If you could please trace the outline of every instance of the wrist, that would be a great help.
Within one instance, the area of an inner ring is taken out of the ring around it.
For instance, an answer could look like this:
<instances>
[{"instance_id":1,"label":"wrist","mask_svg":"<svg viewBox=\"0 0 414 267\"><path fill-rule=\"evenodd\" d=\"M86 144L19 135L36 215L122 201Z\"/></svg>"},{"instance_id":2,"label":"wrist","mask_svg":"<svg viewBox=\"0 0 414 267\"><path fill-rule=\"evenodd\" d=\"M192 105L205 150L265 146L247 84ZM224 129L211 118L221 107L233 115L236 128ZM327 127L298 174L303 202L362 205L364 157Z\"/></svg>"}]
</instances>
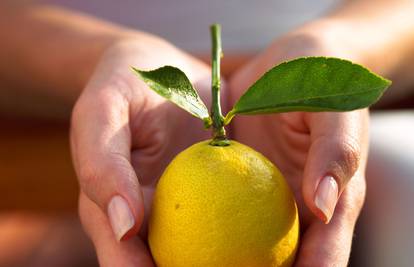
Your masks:
<instances>
[{"instance_id":1,"label":"wrist","mask_svg":"<svg viewBox=\"0 0 414 267\"><path fill-rule=\"evenodd\" d=\"M262 52L245 66L244 69L249 69L244 74L254 75L256 80L258 78L268 70L278 64L282 62L294 59L300 57L319 56L336 57L345 58L362 64L366 63L361 58L360 54L357 49L351 49L346 40L341 32L345 32L346 25L341 21L326 19L320 19L303 25L276 39Z\"/></svg>"},{"instance_id":2,"label":"wrist","mask_svg":"<svg viewBox=\"0 0 414 267\"><path fill-rule=\"evenodd\" d=\"M118 63L123 65L127 65L128 74L130 74L130 65L140 69L151 70L159 68L166 65L174 66L184 71L191 81L198 80L200 75L204 76L206 72L210 77L210 69L205 63L181 50L168 41L158 36L143 32L126 30L105 51L102 56L101 60L107 61L108 57L112 62Z\"/></svg>"},{"instance_id":3,"label":"wrist","mask_svg":"<svg viewBox=\"0 0 414 267\"><path fill-rule=\"evenodd\" d=\"M370 15L362 16L344 14L337 12L325 17L306 24L292 32L294 34L304 35L309 37L317 43L317 51L320 55L344 58L363 65L374 71L387 76L393 75L395 71L404 69L407 61L412 62L412 60L407 60L408 56L413 54L412 44L414 39L414 35L405 29L404 23L400 22L405 19L385 18L382 14L375 16Z\"/></svg>"},{"instance_id":4,"label":"wrist","mask_svg":"<svg viewBox=\"0 0 414 267\"><path fill-rule=\"evenodd\" d=\"M78 71L78 80L79 88L83 88L102 59L109 53L120 53L124 50L125 44L134 43L135 47L140 47L140 49L144 50L145 46L150 47L159 47L159 44L163 41L159 38L156 38L155 36L126 28L114 27L103 32L98 36L94 36L94 53L90 53L83 58L84 64L80 65L84 67ZM91 43L87 44L87 46L92 47Z\"/></svg>"},{"instance_id":5,"label":"wrist","mask_svg":"<svg viewBox=\"0 0 414 267\"><path fill-rule=\"evenodd\" d=\"M129 70L129 66L133 65L143 68L150 62L156 62L155 56L158 54L166 54L161 51L171 50L172 45L169 45L168 42L156 36L130 29L117 27L118 28L110 29L99 37L94 37L94 46L90 43L86 45L89 51L91 51L90 47L95 47L93 53L85 54L82 60L82 64L78 63L75 76L77 83L77 88L83 89L91 78L91 77L98 67L98 66L103 64L108 66L125 65L125 69ZM153 55L151 60L148 55Z\"/></svg>"},{"instance_id":6,"label":"wrist","mask_svg":"<svg viewBox=\"0 0 414 267\"><path fill-rule=\"evenodd\" d=\"M285 36L287 53L291 58L303 56L323 56L344 58L364 65L368 64L366 54L366 49L353 42L354 38L352 35L353 27L348 21L332 18L322 18L303 25Z\"/></svg>"},{"instance_id":7,"label":"wrist","mask_svg":"<svg viewBox=\"0 0 414 267\"><path fill-rule=\"evenodd\" d=\"M347 30L347 23L341 20L327 18L323 18L305 24L274 40L267 48L235 74L231 79L232 86L233 90L240 91L235 93L238 95L245 90L247 86L251 84L267 71L276 65L282 62L291 60L299 57L320 56L345 58L357 63L366 65L366 60L360 50L351 46L344 35Z\"/></svg>"}]
</instances>

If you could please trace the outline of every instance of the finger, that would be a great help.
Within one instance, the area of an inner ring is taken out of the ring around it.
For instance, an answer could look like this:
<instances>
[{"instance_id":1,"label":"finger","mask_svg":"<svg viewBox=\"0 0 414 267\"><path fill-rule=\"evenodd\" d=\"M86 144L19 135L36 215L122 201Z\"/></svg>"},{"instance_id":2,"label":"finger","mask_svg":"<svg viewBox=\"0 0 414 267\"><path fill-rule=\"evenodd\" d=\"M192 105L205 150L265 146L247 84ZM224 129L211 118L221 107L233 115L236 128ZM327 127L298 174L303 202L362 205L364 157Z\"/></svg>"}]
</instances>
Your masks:
<instances>
[{"instance_id":1,"label":"finger","mask_svg":"<svg viewBox=\"0 0 414 267\"><path fill-rule=\"evenodd\" d=\"M98 206L82 193L79 200L79 211L81 220L85 230L91 239L95 247L100 266L104 267L123 266L153 267L154 265L149 252L143 241L142 242L137 235L125 241L120 242L115 239L107 217Z\"/></svg>"},{"instance_id":2,"label":"finger","mask_svg":"<svg viewBox=\"0 0 414 267\"><path fill-rule=\"evenodd\" d=\"M137 233L142 222L144 213L144 208L142 195L136 174L130 162L131 139L129 127L129 100L118 90L108 87L95 92L86 91L75 107L72 118L71 140L73 160L82 191L94 202L98 205L109 218L114 234L118 240L125 239Z\"/></svg>"},{"instance_id":3,"label":"finger","mask_svg":"<svg viewBox=\"0 0 414 267\"><path fill-rule=\"evenodd\" d=\"M350 254L354 229L356 221L362 206L365 194L365 180L361 174L352 179L342 195L335 213L330 223L326 224L315 218L313 220L302 237L300 246L296 260L295 266L300 267L304 266L309 267L321 267L328 266L343 267L347 266Z\"/></svg>"},{"instance_id":4,"label":"finger","mask_svg":"<svg viewBox=\"0 0 414 267\"><path fill-rule=\"evenodd\" d=\"M313 113L307 114L306 120L309 126L311 137L311 144L305 166L302 193L306 204L313 213L326 223L329 222L334 212L336 204L341 193L350 179L361 164L361 159L365 162L367 147L368 119L367 110L342 113Z\"/></svg>"}]
</instances>

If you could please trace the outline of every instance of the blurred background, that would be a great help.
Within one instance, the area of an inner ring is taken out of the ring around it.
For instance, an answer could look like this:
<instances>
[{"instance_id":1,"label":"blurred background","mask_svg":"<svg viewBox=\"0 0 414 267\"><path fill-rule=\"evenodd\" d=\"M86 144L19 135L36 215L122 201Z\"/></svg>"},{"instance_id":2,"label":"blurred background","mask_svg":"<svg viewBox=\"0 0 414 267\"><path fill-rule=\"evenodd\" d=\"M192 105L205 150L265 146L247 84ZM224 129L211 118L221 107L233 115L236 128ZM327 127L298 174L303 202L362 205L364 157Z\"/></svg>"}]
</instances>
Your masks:
<instances>
[{"instance_id":1,"label":"blurred background","mask_svg":"<svg viewBox=\"0 0 414 267\"><path fill-rule=\"evenodd\" d=\"M52 114L44 114L39 107L24 103L14 103L11 108L8 98L0 98L0 267L43 266L76 267L97 266L96 258L91 244L83 232L77 217L78 186L71 162L68 138L70 107L67 103L53 103L57 110ZM242 63L268 44L271 40L295 27L324 14L336 6L340 1L322 0L265 1L258 8L253 0L242 5L239 1L197 1L197 5L188 5L188 1L153 1L149 4L143 2L139 6L135 0L112 1L108 0L49 0L38 2L75 9L111 21L160 35L185 50L201 55L210 49L209 36L205 30L213 22L220 22L223 26L223 37L224 49L233 51L223 61L224 73ZM412 206L414 199L414 145L412 134L414 130L414 98L407 97L393 102L381 103L374 108L371 126L371 148L368 169L368 190L366 203L356 229L350 266L414 266L414 229L414 214ZM257 21L249 24L248 15L253 8L257 14ZM177 4L183 7L174 12L170 12ZM201 14L196 21L193 13Z\"/></svg>"}]
</instances>

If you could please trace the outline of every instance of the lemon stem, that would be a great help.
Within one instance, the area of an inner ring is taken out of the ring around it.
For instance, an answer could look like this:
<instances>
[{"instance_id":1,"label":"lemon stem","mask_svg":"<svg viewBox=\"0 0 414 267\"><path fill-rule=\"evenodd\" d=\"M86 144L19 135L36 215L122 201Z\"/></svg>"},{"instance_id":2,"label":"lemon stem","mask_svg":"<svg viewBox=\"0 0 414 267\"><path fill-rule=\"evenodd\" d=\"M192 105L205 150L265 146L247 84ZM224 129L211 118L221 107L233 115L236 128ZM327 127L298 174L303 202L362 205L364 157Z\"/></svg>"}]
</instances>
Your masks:
<instances>
[{"instance_id":1,"label":"lemon stem","mask_svg":"<svg viewBox=\"0 0 414 267\"><path fill-rule=\"evenodd\" d=\"M213 139L210 144L216 146L225 146L229 144L224 127L224 118L221 111L220 98L220 61L222 56L223 56L221 44L221 27L217 24L213 24L210 28L212 43L212 100L211 113L213 133Z\"/></svg>"}]
</instances>

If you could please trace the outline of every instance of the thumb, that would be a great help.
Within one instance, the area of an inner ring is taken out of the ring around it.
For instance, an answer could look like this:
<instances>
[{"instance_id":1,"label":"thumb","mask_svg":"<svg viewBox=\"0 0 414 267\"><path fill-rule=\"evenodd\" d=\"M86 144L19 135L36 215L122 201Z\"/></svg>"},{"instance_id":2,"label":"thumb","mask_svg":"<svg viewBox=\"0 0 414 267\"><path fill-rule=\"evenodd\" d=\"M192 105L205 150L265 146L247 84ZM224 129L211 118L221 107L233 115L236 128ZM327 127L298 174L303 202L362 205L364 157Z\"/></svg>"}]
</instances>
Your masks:
<instances>
[{"instance_id":1,"label":"thumb","mask_svg":"<svg viewBox=\"0 0 414 267\"><path fill-rule=\"evenodd\" d=\"M144 241L137 236L134 236L127 240L120 242L113 238L113 234L110 224L108 224L106 216L99 207L81 192L79 200L79 215L84 229L94 245L99 262L99 266L103 267L126 266L131 266L154 267L151 255Z\"/></svg>"},{"instance_id":2,"label":"thumb","mask_svg":"<svg viewBox=\"0 0 414 267\"><path fill-rule=\"evenodd\" d=\"M341 113L309 113L306 119L309 126L311 138L311 144L305 165L302 192L306 204L311 211L325 223L329 222L333 214L338 200L342 192L359 167L364 167L366 155L368 139L367 135L368 131L368 114L366 110Z\"/></svg>"},{"instance_id":3,"label":"thumb","mask_svg":"<svg viewBox=\"0 0 414 267\"><path fill-rule=\"evenodd\" d=\"M131 136L129 126L129 108L128 101L117 90L103 89L92 94L85 91L75 106L72 117L71 134L71 145L74 164L82 192L100 208L106 216L116 239L123 240L137 233L143 220L144 212L143 198L140 186L135 172L130 162L131 146Z\"/></svg>"}]
</instances>

